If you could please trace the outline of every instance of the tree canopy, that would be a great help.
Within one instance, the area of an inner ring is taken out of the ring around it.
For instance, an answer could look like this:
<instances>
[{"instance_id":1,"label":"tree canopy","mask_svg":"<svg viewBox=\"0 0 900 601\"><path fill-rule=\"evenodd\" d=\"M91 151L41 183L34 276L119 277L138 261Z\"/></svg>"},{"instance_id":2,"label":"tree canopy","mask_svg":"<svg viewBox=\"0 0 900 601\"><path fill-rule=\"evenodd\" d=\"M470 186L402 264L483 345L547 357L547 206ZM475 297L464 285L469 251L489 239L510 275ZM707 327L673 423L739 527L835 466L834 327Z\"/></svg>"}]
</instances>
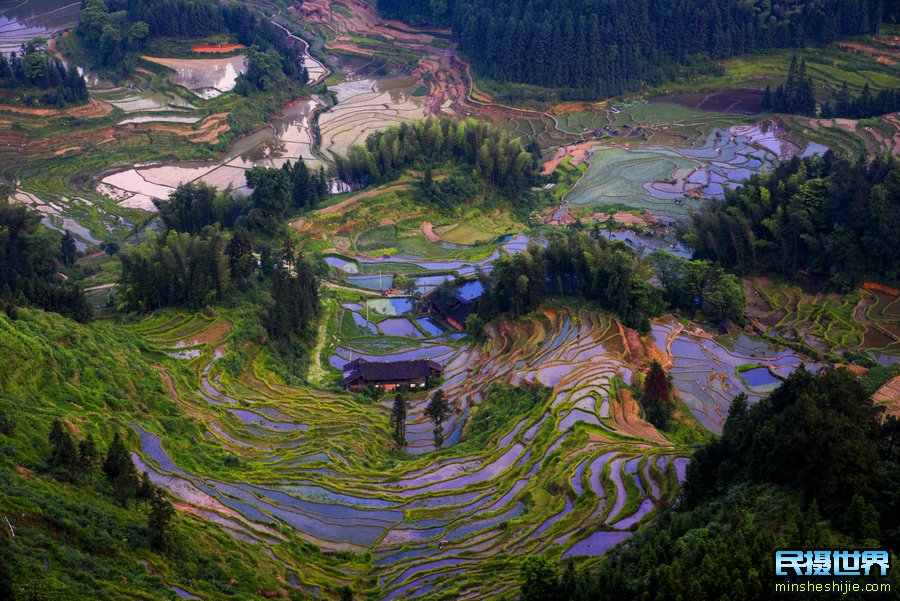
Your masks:
<instances>
[{"instance_id":1,"label":"tree canopy","mask_svg":"<svg viewBox=\"0 0 900 601\"><path fill-rule=\"evenodd\" d=\"M900 203L900 169L896 158L887 156L854 161L828 152L824 157L796 158L781 164L769 174L755 175L739 189L727 193L724 202L710 203L698 214L694 215L685 235L686 242L695 250L695 258L714 261L739 273L759 272L780 274L789 279L812 277L826 280L835 288L850 289L866 276L882 281L896 281L900 276Z\"/></svg>"},{"instance_id":2,"label":"tree canopy","mask_svg":"<svg viewBox=\"0 0 900 601\"><path fill-rule=\"evenodd\" d=\"M32 304L45 310L57 312L82 322L91 320L93 312L80 287L65 282L57 275L59 266L64 264L68 257L68 245L63 243L66 239L56 232L42 225L42 215L22 205L12 205L0 200L0 305Z\"/></svg>"},{"instance_id":3,"label":"tree canopy","mask_svg":"<svg viewBox=\"0 0 900 601\"><path fill-rule=\"evenodd\" d=\"M497 189L509 199L517 199L534 184L538 175L540 151L532 146L526 147L519 138L510 138L507 133L489 123L472 119L460 121L441 117L391 127L370 135L363 146L353 146L346 156L335 156L335 170L338 177L353 186L362 187L395 179L406 169L432 167L448 162L471 169L484 182ZM423 196L430 201L432 196L445 192L452 195L455 202L460 202L472 193L467 183L456 177L446 184L436 184L437 191L430 186L422 190Z\"/></svg>"},{"instance_id":4,"label":"tree canopy","mask_svg":"<svg viewBox=\"0 0 900 601\"><path fill-rule=\"evenodd\" d=\"M423 2L416 0L380 0L377 7L386 17L451 26L463 52L479 72L500 82L523 82L561 89L563 94L608 97L683 76L715 71L712 60L777 48L800 47L827 43L843 36L876 33L882 16L882 0L729 0L718 2L699 0L531 0L455 0Z\"/></svg>"},{"instance_id":5,"label":"tree canopy","mask_svg":"<svg viewBox=\"0 0 900 601\"><path fill-rule=\"evenodd\" d=\"M86 83L74 65L67 67L59 60L49 53L46 41L39 37L22 45L21 52L13 52L8 56L0 53L0 89L8 89L14 92L9 98L16 102L27 105L39 105L58 107L86 102L88 98Z\"/></svg>"}]
</instances>

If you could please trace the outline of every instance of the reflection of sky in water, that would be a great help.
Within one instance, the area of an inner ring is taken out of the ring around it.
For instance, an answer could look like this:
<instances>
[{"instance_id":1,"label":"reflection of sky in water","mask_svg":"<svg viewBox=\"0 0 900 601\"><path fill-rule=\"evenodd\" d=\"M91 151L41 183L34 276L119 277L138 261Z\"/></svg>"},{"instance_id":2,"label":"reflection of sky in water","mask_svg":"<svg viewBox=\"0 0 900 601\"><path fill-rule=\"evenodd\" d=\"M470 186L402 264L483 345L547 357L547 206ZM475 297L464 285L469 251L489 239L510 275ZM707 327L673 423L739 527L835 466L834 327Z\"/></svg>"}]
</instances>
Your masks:
<instances>
[{"instance_id":1,"label":"reflection of sky in water","mask_svg":"<svg viewBox=\"0 0 900 601\"><path fill-rule=\"evenodd\" d=\"M77 22L81 4L70 0L26 0L22 1L4 2L0 7L0 51L7 53L20 50L21 45L37 36L48 38L54 32L74 26Z\"/></svg>"}]
</instances>

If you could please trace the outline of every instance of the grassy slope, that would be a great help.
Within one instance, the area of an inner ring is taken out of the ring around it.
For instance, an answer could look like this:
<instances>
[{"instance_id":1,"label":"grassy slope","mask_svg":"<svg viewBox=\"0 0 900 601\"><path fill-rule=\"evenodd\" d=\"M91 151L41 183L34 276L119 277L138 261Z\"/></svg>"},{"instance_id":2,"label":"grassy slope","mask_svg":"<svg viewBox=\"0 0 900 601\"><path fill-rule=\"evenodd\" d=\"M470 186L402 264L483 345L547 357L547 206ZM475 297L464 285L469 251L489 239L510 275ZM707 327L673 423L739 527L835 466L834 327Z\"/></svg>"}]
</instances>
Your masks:
<instances>
[{"instance_id":1,"label":"grassy slope","mask_svg":"<svg viewBox=\"0 0 900 601\"><path fill-rule=\"evenodd\" d=\"M238 595L243 599L261 590L281 591L271 559L254 545L242 545L220 529L178 512L173 547L165 556L150 552L146 544L144 507L136 503L126 509L115 505L99 473L94 486L61 484L44 473L43 467L49 452L46 436L53 418L64 417L77 440L92 432L103 450L115 431L130 435L130 446L136 446L133 433L125 426L134 421L186 438L196 431L196 425L182 415L167 396L150 359L142 354L145 345L136 337L111 324L80 325L54 314L22 309L20 320L12 321L0 313L0 350L5 362L0 378L0 409L17 422L11 437L0 435L0 512L9 518L17 532L14 542L4 533L13 578L22 590L32 587L51 592L45 598L126 599L175 598L171 592L138 561L147 560L169 581L198 593L208 600ZM211 461L202 445L193 444L199 461Z\"/></svg>"}]
</instances>

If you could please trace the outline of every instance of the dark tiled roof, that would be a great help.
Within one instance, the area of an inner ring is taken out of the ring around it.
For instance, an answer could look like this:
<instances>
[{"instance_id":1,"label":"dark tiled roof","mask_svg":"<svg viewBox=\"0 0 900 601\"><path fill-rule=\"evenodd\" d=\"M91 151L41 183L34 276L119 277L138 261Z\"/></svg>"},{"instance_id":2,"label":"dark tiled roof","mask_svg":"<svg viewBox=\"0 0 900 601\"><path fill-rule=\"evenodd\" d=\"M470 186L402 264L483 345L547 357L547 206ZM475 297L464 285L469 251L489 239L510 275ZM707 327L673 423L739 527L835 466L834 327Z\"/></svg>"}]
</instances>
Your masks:
<instances>
[{"instance_id":1,"label":"dark tiled roof","mask_svg":"<svg viewBox=\"0 0 900 601\"><path fill-rule=\"evenodd\" d=\"M357 359L346 364L344 368L344 382L351 382L360 377L369 382L413 380L427 378L432 369L443 373L443 367L438 363L428 360L389 361L384 362L370 361L363 359Z\"/></svg>"}]
</instances>

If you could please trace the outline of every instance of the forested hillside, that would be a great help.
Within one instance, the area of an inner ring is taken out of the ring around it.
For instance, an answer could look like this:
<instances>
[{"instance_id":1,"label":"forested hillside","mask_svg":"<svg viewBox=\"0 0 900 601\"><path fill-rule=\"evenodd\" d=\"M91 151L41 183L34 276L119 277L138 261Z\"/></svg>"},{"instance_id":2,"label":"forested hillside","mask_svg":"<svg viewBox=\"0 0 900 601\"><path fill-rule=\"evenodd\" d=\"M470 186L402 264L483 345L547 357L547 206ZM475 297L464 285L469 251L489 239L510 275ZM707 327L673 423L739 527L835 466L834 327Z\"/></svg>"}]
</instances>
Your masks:
<instances>
[{"instance_id":1,"label":"forested hillside","mask_svg":"<svg viewBox=\"0 0 900 601\"><path fill-rule=\"evenodd\" d=\"M573 93L613 96L646 84L657 84L681 74L694 74L715 69L710 60L779 48L824 44L843 36L875 33L886 9L881 0L769 0L708 2L704 0L533 0L448 0L444 2L421 2L417 0L379 0L379 9L388 17L410 21L451 25L464 53L481 74L503 82L512 81L566 89Z\"/></svg>"},{"instance_id":2,"label":"forested hillside","mask_svg":"<svg viewBox=\"0 0 900 601\"><path fill-rule=\"evenodd\" d=\"M724 202L711 204L694 217L685 238L697 257L715 261L740 273L777 273L791 280L803 275L826 279L836 288L850 289L866 276L895 282L900 276L900 240L896 226L900 221L900 167L894 157L852 161L829 152L825 156L793 160L783 164L769 175L755 176L739 189L728 193Z\"/></svg>"}]
</instances>

